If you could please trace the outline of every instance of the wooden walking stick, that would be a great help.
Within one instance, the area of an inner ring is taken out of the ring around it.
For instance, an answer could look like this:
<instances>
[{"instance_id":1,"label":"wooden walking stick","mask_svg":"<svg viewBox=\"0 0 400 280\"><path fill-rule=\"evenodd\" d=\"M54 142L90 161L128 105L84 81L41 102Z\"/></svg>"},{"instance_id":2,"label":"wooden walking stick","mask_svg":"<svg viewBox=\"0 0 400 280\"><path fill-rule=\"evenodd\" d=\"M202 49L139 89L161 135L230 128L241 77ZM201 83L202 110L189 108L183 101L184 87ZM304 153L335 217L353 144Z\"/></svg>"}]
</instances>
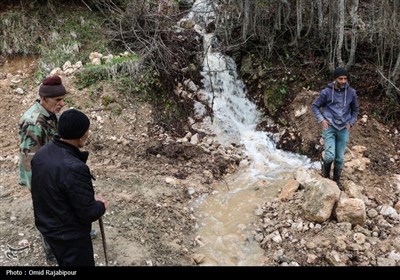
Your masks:
<instances>
[{"instance_id":1,"label":"wooden walking stick","mask_svg":"<svg viewBox=\"0 0 400 280\"><path fill-rule=\"evenodd\" d=\"M108 265L107 249L106 242L104 228L104 226L103 221L101 216L99 219L99 223L102 239L103 246L105 259L106 265L107 267Z\"/></svg>"}]
</instances>

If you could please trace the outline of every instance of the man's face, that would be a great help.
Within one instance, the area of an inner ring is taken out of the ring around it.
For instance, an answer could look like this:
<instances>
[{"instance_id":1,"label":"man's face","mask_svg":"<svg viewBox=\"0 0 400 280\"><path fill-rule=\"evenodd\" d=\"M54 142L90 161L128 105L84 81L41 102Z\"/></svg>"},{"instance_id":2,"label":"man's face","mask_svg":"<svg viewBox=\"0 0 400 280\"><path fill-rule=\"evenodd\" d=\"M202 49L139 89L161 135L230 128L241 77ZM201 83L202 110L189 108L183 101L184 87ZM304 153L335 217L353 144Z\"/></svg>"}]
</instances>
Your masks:
<instances>
[{"instance_id":1,"label":"man's face","mask_svg":"<svg viewBox=\"0 0 400 280\"><path fill-rule=\"evenodd\" d=\"M340 86L338 87L343 88L348 80L347 76L341 76L337 77L335 81L336 81L336 83Z\"/></svg>"},{"instance_id":2,"label":"man's face","mask_svg":"<svg viewBox=\"0 0 400 280\"><path fill-rule=\"evenodd\" d=\"M83 148L84 147L89 136L89 129L88 129L83 136L79 139L79 143L78 144L79 148Z\"/></svg>"},{"instance_id":3,"label":"man's face","mask_svg":"<svg viewBox=\"0 0 400 280\"><path fill-rule=\"evenodd\" d=\"M46 109L51 112L56 114L60 112L65 103L64 98L65 100L65 95L57 97L42 97L41 101L41 105Z\"/></svg>"}]
</instances>

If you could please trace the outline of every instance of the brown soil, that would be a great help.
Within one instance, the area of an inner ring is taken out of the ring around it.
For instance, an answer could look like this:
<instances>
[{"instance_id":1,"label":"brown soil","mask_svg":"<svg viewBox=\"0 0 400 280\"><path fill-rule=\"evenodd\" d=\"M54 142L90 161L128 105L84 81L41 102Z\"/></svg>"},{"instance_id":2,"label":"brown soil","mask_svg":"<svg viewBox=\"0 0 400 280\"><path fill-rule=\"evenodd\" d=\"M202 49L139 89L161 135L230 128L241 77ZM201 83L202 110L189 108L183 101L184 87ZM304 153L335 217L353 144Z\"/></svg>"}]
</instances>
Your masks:
<instances>
[{"instance_id":1,"label":"brown soil","mask_svg":"<svg viewBox=\"0 0 400 280\"><path fill-rule=\"evenodd\" d=\"M210 180L204 180L202 173L206 168L217 176L221 168L210 160L208 155L191 145L164 141L166 136L152 120L152 108L148 104L120 95L107 85L103 85L103 89L94 99L86 90L80 91L75 88L72 78L62 76L63 82L70 93L65 108L75 107L80 109L91 117L91 135L86 148L90 153L88 164L96 178L94 182L96 192L104 196L110 203L110 207L103 218L108 246L108 259L111 264L120 266L143 265L192 265L189 235L192 228L191 210L187 207L188 196L186 188L194 184L199 192L206 191ZM20 58L7 62L0 67L0 136L1 140L0 155L0 198L1 202L0 215L0 244L2 252L7 251L7 244L17 248L29 243L29 250L20 252L16 261L6 258L4 252L0 257L0 265L46 265L40 241L34 223L32 204L29 190L18 184L18 121L23 112L30 107L37 97L38 84L34 84L32 75L37 67L37 60L28 58ZM93 242L97 265L104 265L104 255L98 222L92 224L99 234ZM17 85L26 92L22 95L13 92L12 79L22 79ZM116 101L106 107L101 104L103 95L114 96ZM166 177L181 179L178 184L166 184ZM8 73L13 75L6 78Z\"/></svg>"},{"instance_id":2,"label":"brown soil","mask_svg":"<svg viewBox=\"0 0 400 280\"><path fill-rule=\"evenodd\" d=\"M85 90L77 91L72 78L63 76L63 82L70 93L68 108L75 106L91 117L91 134L87 149L90 153L88 164L96 178L94 190L110 201L110 207L104 217L108 248L108 257L111 264L119 266L148 265L193 265L191 235L194 224L192 211L188 205L188 187L195 187L198 194L210 191L212 180L203 177L203 171L210 170L216 178L225 172L226 164L211 159L209 155L194 146L165 141L168 135L152 121L151 105L119 94L106 84L101 85L102 90L94 96ZM0 249L0 266L27 265L46 265L39 237L34 225L32 204L29 190L18 185L18 129L17 124L21 115L37 98L37 86L32 78L37 66L37 60L31 57L9 61L0 66L0 194ZM399 135L370 117L368 121L357 125L352 132L349 146L362 145L367 147L366 155L371 161L367 176L361 177L356 174L343 174L346 179L358 180L365 188L367 194L380 204L396 200L396 191L384 179L397 172L399 167ZM319 142L319 129L309 111L300 117L294 117L294 111L303 105L308 106L314 97L312 92L304 91L291 105L289 118L292 125L281 141L280 146L297 151L306 150L310 153L315 148L314 159L318 157L320 150L314 146ZM96 265L105 265L101 237L93 240ZM6 246L21 247L29 243L29 249L20 252L16 261L5 257ZM19 73L21 81L17 85L25 90L23 96L13 92L13 81ZM101 98L106 95L116 101L104 107ZM178 184L166 183L167 177L180 179ZM98 222L92 225L99 232ZM8 73L14 75L6 79Z\"/></svg>"}]
</instances>

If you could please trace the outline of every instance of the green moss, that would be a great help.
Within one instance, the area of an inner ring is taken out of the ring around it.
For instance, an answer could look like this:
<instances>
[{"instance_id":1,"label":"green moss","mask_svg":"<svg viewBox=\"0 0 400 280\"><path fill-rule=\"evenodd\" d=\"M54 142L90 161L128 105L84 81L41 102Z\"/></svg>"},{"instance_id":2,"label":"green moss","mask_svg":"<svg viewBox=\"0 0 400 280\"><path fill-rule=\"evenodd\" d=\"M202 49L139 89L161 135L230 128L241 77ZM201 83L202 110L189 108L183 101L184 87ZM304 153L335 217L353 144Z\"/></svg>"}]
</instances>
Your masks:
<instances>
[{"instance_id":1,"label":"green moss","mask_svg":"<svg viewBox=\"0 0 400 280\"><path fill-rule=\"evenodd\" d=\"M21 9L16 9L1 14L0 19L0 54L9 55L40 55L38 76L45 77L56 67L61 67L68 60L75 64L78 61L87 62L89 58L89 54L94 51L103 53L110 52L108 48L108 42L104 33L104 19L101 14L76 5L53 3L49 2L46 6L35 1Z\"/></svg>"},{"instance_id":2,"label":"green moss","mask_svg":"<svg viewBox=\"0 0 400 280\"><path fill-rule=\"evenodd\" d=\"M104 67L96 66L89 65L75 74L77 88L81 90L84 88L88 87L108 78L107 70Z\"/></svg>"},{"instance_id":3,"label":"green moss","mask_svg":"<svg viewBox=\"0 0 400 280\"><path fill-rule=\"evenodd\" d=\"M75 105L73 99L72 100L71 96L67 96L64 98L64 102L70 107L74 107Z\"/></svg>"},{"instance_id":4,"label":"green moss","mask_svg":"<svg viewBox=\"0 0 400 280\"><path fill-rule=\"evenodd\" d=\"M103 97L102 95L102 104L103 106L107 106L112 103L116 101L115 100L112 96L108 95L104 95Z\"/></svg>"},{"instance_id":5,"label":"green moss","mask_svg":"<svg viewBox=\"0 0 400 280\"><path fill-rule=\"evenodd\" d=\"M287 96L287 89L286 85L282 84L280 85L272 86L272 87L265 89L263 97L264 104L268 111L271 116L276 116L276 114L281 107L285 104L285 100Z\"/></svg>"},{"instance_id":6,"label":"green moss","mask_svg":"<svg viewBox=\"0 0 400 280\"><path fill-rule=\"evenodd\" d=\"M85 65L85 67L75 74L76 80L77 85L79 89L82 89L98 83L99 81L108 80L106 79L116 80L120 78L130 76L134 74L135 64L137 59L137 55L132 55L125 57L116 57L107 63L99 65L94 65L89 63Z\"/></svg>"},{"instance_id":7,"label":"green moss","mask_svg":"<svg viewBox=\"0 0 400 280\"><path fill-rule=\"evenodd\" d=\"M41 57L40 66L40 71L48 72L57 67L61 67L68 60L75 64L77 61L88 62L90 53L94 51L101 52L107 51L107 42L101 28L103 24L103 20L94 13L84 10L69 14L59 11L61 13L57 20L57 24L51 25L50 26L48 31L50 35L48 39L45 43L40 45L40 53Z\"/></svg>"}]
</instances>

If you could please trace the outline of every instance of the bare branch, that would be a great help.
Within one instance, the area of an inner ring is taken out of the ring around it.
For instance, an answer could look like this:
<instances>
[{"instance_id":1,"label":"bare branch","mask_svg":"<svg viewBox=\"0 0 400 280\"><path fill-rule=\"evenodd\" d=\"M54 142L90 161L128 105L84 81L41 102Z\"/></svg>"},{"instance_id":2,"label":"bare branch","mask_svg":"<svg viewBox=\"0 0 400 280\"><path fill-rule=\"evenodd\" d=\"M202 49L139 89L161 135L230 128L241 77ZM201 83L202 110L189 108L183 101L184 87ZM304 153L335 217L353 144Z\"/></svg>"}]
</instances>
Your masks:
<instances>
[{"instance_id":1,"label":"bare branch","mask_svg":"<svg viewBox=\"0 0 400 280\"><path fill-rule=\"evenodd\" d=\"M377 70L377 71L385 81L389 83L396 91L400 93L400 88L399 88L388 78L378 69Z\"/></svg>"},{"instance_id":2,"label":"bare branch","mask_svg":"<svg viewBox=\"0 0 400 280\"><path fill-rule=\"evenodd\" d=\"M91 12L92 10L88 4L83 0L80 1L83 3Z\"/></svg>"}]
</instances>

